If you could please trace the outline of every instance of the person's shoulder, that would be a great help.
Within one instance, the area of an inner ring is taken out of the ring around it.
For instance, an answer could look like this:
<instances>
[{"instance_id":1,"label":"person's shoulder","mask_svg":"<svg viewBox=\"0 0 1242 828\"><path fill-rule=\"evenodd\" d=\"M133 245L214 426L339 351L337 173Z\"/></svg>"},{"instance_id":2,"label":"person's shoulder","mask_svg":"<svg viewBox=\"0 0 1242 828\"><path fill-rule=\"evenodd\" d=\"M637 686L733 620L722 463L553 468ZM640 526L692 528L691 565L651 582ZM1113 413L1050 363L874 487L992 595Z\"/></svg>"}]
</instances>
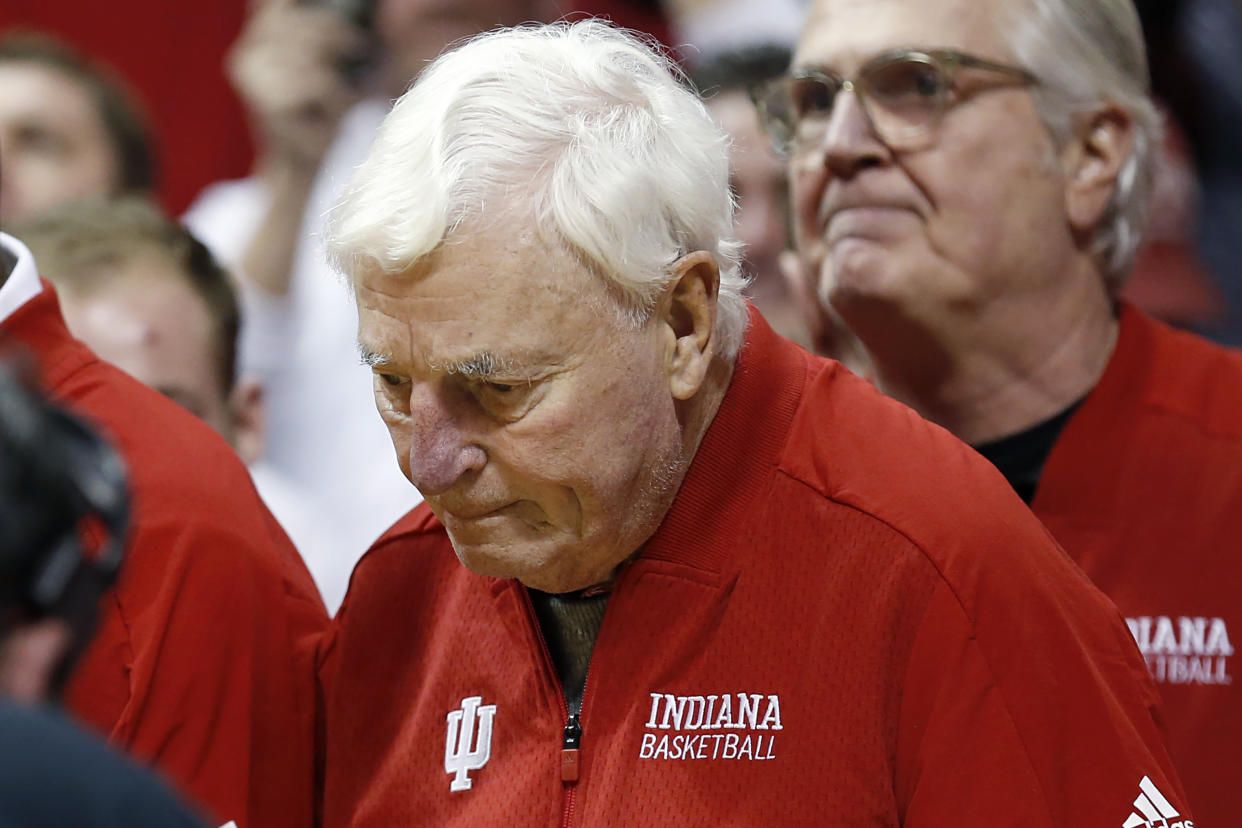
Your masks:
<instances>
[{"instance_id":1,"label":"person's shoulder","mask_svg":"<svg viewBox=\"0 0 1242 828\"><path fill-rule=\"evenodd\" d=\"M358 612L349 609L363 604L369 608L388 603L388 599L395 595L408 597L412 591L431 589L432 585L457 576L475 577L458 562L443 524L434 516L426 502L422 502L401 518L372 544L353 569L346 594L336 617L338 626L342 626Z\"/></svg>"},{"instance_id":2,"label":"person's shoulder","mask_svg":"<svg viewBox=\"0 0 1242 828\"><path fill-rule=\"evenodd\" d=\"M406 564L417 561L420 555L424 556L451 547L446 530L424 500L403 516L379 537L361 558L355 568L354 579L361 573L368 575L379 573L381 578L390 566Z\"/></svg>"},{"instance_id":3,"label":"person's shoulder","mask_svg":"<svg viewBox=\"0 0 1242 828\"><path fill-rule=\"evenodd\" d=\"M162 395L109 364L95 358L63 383L56 392L67 404L91 420L118 447L127 466L139 513L155 508L181 513L184 519L223 520L229 525L257 514L262 505L245 466L222 437L202 421Z\"/></svg>"},{"instance_id":4,"label":"person's shoulder","mask_svg":"<svg viewBox=\"0 0 1242 828\"><path fill-rule=\"evenodd\" d=\"M973 634L1021 626L1003 607L1045 602L1052 612L1081 612L1098 620L1106 603L989 461L947 431L839 367L830 364L812 375L778 472L795 481L824 505L804 502L798 508L839 525L845 513L859 530L858 536L874 538L873 563L884 557L910 567L951 595ZM821 527L826 537L832 526Z\"/></svg>"},{"instance_id":5,"label":"person's shoulder","mask_svg":"<svg viewBox=\"0 0 1242 828\"><path fill-rule=\"evenodd\" d=\"M930 553L939 554L983 541L1024 536L1034 543L1046 544L1036 522L998 471L980 455L945 429L929 421L905 405L886 396L839 365L831 363L813 374L794 421L780 470L818 493L821 497L859 511L887 525Z\"/></svg>"},{"instance_id":6,"label":"person's shoulder","mask_svg":"<svg viewBox=\"0 0 1242 828\"><path fill-rule=\"evenodd\" d=\"M424 500L404 515L379 537L371 547L371 551L387 548L404 546L408 544L423 542L432 538L445 536L445 529Z\"/></svg>"},{"instance_id":7,"label":"person's shoulder","mask_svg":"<svg viewBox=\"0 0 1242 828\"><path fill-rule=\"evenodd\" d=\"M178 567L191 567L202 576L210 569L261 576L280 584L286 597L321 607L313 581L293 546L260 497L245 466L219 434L183 408L108 363L93 358L59 384L55 392L65 403L91 421L119 450L128 475L133 533L128 567L131 582L138 570L167 573Z\"/></svg>"}]
</instances>

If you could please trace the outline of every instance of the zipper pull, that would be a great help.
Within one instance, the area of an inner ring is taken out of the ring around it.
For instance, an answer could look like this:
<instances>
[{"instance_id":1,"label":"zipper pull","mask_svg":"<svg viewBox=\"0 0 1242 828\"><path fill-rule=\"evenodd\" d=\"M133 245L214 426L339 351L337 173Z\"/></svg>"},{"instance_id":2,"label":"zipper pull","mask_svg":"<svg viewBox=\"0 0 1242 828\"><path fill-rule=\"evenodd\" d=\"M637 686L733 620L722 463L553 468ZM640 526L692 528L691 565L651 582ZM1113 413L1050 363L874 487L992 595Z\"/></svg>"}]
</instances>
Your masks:
<instances>
[{"instance_id":1,"label":"zipper pull","mask_svg":"<svg viewBox=\"0 0 1242 828\"><path fill-rule=\"evenodd\" d=\"M578 781L579 777L579 771L580 745L582 732L578 715L574 714L569 716L564 729L561 763L561 777L563 782L570 783Z\"/></svg>"}]
</instances>

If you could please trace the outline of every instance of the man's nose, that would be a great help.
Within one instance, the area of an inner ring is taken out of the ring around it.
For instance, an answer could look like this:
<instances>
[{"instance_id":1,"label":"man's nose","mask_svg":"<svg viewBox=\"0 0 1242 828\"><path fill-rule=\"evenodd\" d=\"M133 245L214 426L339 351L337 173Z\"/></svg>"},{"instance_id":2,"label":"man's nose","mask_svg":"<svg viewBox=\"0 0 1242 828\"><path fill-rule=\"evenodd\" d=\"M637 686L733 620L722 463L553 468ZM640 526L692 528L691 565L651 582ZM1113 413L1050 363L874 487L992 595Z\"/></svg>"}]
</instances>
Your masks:
<instances>
[{"instance_id":1,"label":"man's nose","mask_svg":"<svg viewBox=\"0 0 1242 828\"><path fill-rule=\"evenodd\" d=\"M411 391L409 420L407 426L410 430L408 465L411 481L425 497L437 496L450 489L458 480L469 472L481 470L486 463L487 457L483 449L472 442L463 426L466 412L452 398L451 391L436 388L431 384L415 384Z\"/></svg>"},{"instance_id":2,"label":"man's nose","mask_svg":"<svg viewBox=\"0 0 1242 828\"><path fill-rule=\"evenodd\" d=\"M838 95L829 120L821 146L825 166L834 177L849 178L864 168L879 165L888 154L888 148L879 138L856 90L842 90Z\"/></svg>"}]
</instances>

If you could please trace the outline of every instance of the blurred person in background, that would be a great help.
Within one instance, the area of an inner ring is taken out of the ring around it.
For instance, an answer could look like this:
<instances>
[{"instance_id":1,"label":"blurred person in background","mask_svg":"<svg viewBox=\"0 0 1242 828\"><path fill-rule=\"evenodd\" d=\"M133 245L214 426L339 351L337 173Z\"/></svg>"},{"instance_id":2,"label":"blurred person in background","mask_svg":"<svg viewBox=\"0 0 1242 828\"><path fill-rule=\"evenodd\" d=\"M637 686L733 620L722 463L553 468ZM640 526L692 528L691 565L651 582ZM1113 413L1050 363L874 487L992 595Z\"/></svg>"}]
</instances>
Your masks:
<instances>
[{"instance_id":1,"label":"blurred person in background","mask_svg":"<svg viewBox=\"0 0 1242 828\"><path fill-rule=\"evenodd\" d=\"M1166 107L1160 106L1165 135L1153 161L1153 181L1148 212L1149 218L1129 276L1120 296L1155 318L1181 328L1201 331L1224 322L1229 314L1224 295L1203 262L1198 241L1201 188L1194 169L1185 134Z\"/></svg>"},{"instance_id":2,"label":"blurred person in background","mask_svg":"<svg viewBox=\"0 0 1242 828\"><path fill-rule=\"evenodd\" d=\"M312 821L314 762L314 656L328 618L305 565L259 497L244 466L221 437L187 411L97 357L65 328L54 288L40 279L33 256L17 239L0 232L0 343L32 354L39 381L54 398L93 423L116 445L129 471L133 494L132 531L121 578L105 597L99 631L66 686L66 708L123 750L154 765L209 814L240 826L305 826Z\"/></svg>"},{"instance_id":3,"label":"blurred person in background","mask_svg":"<svg viewBox=\"0 0 1242 828\"><path fill-rule=\"evenodd\" d=\"M790 49L796 40L800 23L805 13L806 0L662 0L669 16L679 59L689 66L713 62L719 57L766 44L776 44Z\"/></svg>"},{"instance_id":4,"label":"blurred person in background","mask_svg":"<svg viewBox=\"0 0 1242 828\"><path fill-rule=\"evenodd\" d=\"M1153 89L1170 110L1184 134L1187 157L1197 176L1198 192L1192 206L1192 238L1199 260L1212 276L1225 301L1216 314L1199 314L1197 329L1226 345L1242 346L1242 151L1242 76L1237 69L1242 53L1242 3L1237 0L1136 0L1148 43Z\"/></svg>"},{"instance_id":5,"label":"blurred person in background","mask_svg":"<svg viewBox=\"0 0 1242 828\"><path fill-rule=\"evenodd\" d=\"M114 451L75 417L44 400L34 388L18 378L10 362L0 362L0 555L0 734L0 828L34 828L72 825L84 828L139 826L189 828L202 824L148 772L139 769L69 722L53 707L67 675L91 638L101 598L114 581L120 564L128 519L128 498L123 467Z\"/></svg>"},{"instance_id":6,"label":"blurred person in background","mask_svg":"<svg viewBox=\"0 0 1242 828\"><path fill-rule=\"evenodd\" d=\"M262 390L256 381L238 378L236 352L242 321L230 277L199 241L145 198L85 198L52 210L12 230L32 251L43 275L56 285L68 329L100 356L160 392L208 423L230 443L250 470L260 494L293 541L323 589L330 611L340 603L351 562L323 543L326 538L317 518L320 510L298 484L261 460L264 435Z\"/></svg>"},{"instance_id":7,"label":"blurred person in background","mask_svg":"<svg viewBox=\"0 0 1242 828\"><path fill-rule=\"evenodd\" d=\"M264 459L309 490L321 505L329 543L349 566L379 534L419 500L391 458L390 441L370 399L371 374L359 361L356 346L356 315L348 288L325 265L320 239L323 217L336 201L347 176L362 159L392 101L448 43L488 28L553 17L558 12L549 0L382 0L345 4L261 0L231 54L229 72L250 114L258 151L253 177L209 187L184 216L186 223L241 280L243 312L248 321L240 349L241 371L263 384L269 426ZM327 594L343 594L344 581L324 587Z\"/></svg>"},{"instance_id":8,"label":"blurred person in background","mask_svg":"<svg viewBox=\"0 0 1242 828\"><path fill-rule=\"evenodd\" d=\"M1242 355L1164 326L1118 298L1142 233L1160 135L1160 118L1149 96L1143 39L1131 0L816 0L787 76L760 98L768 127L788 148L798 246L808 279L854 331L869 354L878 387L964 439L995 464L1075 560L1121 608L1164 698L1170 746L1193 806L1205 825L1234 822L1233 790L1242 773L1242 687L1233 642L1242 632L1242 560L1234 553L1242 532Z\"/></svg>"},{"instance_id":9,"label":"blurred person in background","mask_svg":"<svg viewBox=\"0 0 1242 828\"><path fill-rule=\"evenodd\" d=\"M806 346L810 345L797 309L780 274L779 257L789 246L788 188L783 159L773 152L748 96L749 86L781 76L788 67L792 51L776 44L721 54L701 63L691 63L690 79L703 98L710 114L731 138L730 157L731 187L738 204L736 224L738 238L745 246L745 266L752 279L748 289L751 298L777 332Z\"/></svg>"},{"instance_id":10,"label":"blurred person in background","mask_svg":"<svg viewBox=\"0 0 1242 828\"><path fill-rule=\"evenodd\" d=\"M821 355L836 358L860 376L867 374L862 352L853 336L808 290L795 261L788 262L792 230L790 222L788 185L783 156L774 151L750 100L750 89L785 73L792 55L790 48L768 43L719 54L703 61L691 63L690 78L704 100L710 114L730 137L731 186L738 204L736 221L738 238L745 245L746 267L752 279L747 293L776 331Z\"/></svg>"},{"instance_id":11,"label":"blurred person in background","mask_svg":"<svg viewBox=\"0 0 1242 828\"><path fill-rule=\"evenodd\" d=\"M154 163L151 139L143 114L119 80L75 52L71 47L48 37L30 34L9 34L0 39L0 214L8 223L29 220L42 211L82 196L149 193L154 183Z\"/></svg>"}]
</instances>

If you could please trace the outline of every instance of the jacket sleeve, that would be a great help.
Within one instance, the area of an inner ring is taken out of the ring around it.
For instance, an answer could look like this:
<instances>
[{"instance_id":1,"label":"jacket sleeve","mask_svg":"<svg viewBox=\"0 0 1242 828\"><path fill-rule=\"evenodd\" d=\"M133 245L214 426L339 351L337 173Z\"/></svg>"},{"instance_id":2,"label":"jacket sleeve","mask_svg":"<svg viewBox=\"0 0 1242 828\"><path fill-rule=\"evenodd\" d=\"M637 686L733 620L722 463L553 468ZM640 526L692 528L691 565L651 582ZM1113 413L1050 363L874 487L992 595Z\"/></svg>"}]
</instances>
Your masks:
<instances>
[{"instance_id":1,"label":"jacket sleeve","mask_svg":"<svg viewBox=\"0 0 1242 828\"><path fill-rule=\"evenodd\" d=\"M1193 827L1179 782L1164 749L1155 710L1156 694L1119 614L1083 578L1052 585L1046 580L1010 588L1007 578L990 578L985 572L977 589L954 590L943 580L933 594L919 630L908 667L900 719L896 787L905 828L944 826L1095 826L1120 828L1131 816L1144 789L1155 788L1166 801L1158 807L1170 826ZM962 593L987 596L963 605Z\"/></svg>"},{"instance_id":2,"label":"jacket sleeve","mask_svg":"<svg viewBox=\"0 0 1242 828\"><path fill-rule=\"evenodd\" d=\"M310 825L313 798L314 652L327 621L320 601L284 575L263 541L217 526L191 525L181 520L149 523L135 543L101 632L70 687L70 706L110 736L112 743L151 763L219 822L235 821L239 828ZM282 552L297 555L285 542Z\"/></svg>"}]
</instances>

